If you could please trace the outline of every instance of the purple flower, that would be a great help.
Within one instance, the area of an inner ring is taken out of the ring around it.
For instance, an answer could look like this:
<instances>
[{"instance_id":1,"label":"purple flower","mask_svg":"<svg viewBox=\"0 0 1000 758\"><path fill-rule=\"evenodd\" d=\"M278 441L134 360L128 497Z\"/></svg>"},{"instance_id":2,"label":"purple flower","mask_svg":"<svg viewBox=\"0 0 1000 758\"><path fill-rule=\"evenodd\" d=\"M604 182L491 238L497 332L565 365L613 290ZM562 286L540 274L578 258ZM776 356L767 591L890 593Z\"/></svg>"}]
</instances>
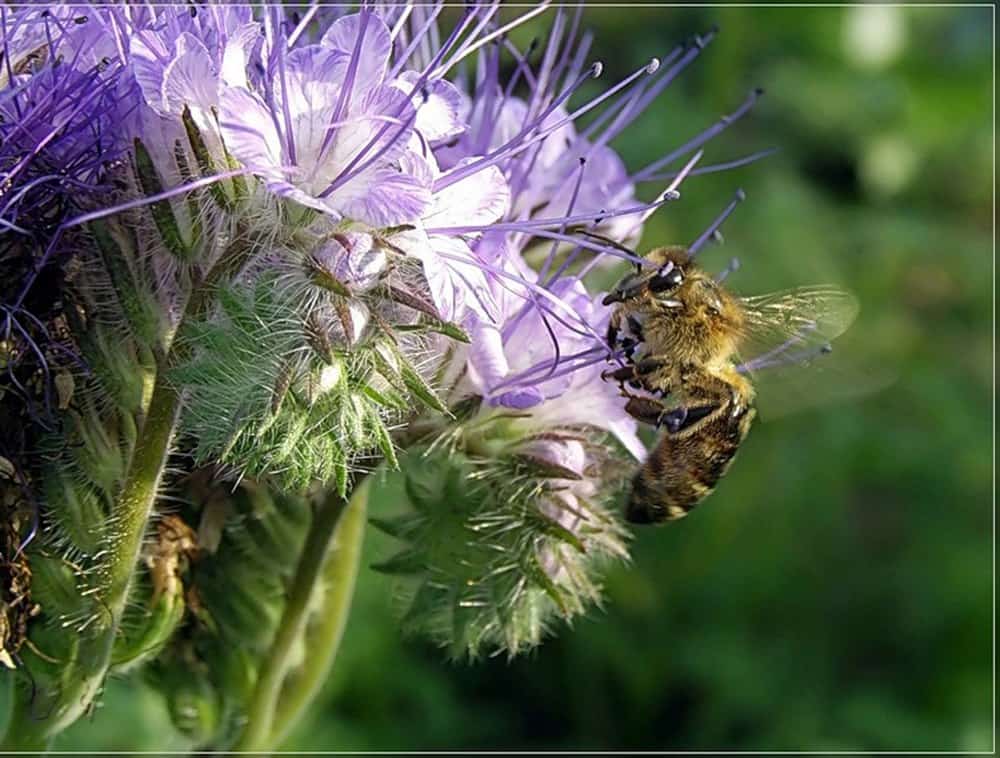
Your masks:
<instances>
[{"instance_id":1,"label":"purple flower","mask_svg":"<svg viewBox=\"0 0 1000 758\"><path fill-rule=\"evenodd\" d=\"M611 432L635 457L642 457L644 448L637 435L636 421L625 413L617 388L601 379L606 351L598 338L607 328L608 311L600 305L600 295L591 296L578 278L564 277L549 289L561 307L537 307L529 299L507 298L507 304L514 307L498 325L478 321L472 331L472 342L466 357L468 390L482 395L488 405L506 407L530 412L529 426L543 428L586 426Z\"/></svg>"},{"instance_id":2,"label":"purple flower","mask_svg":"<svg viewBox=\"0 0 1000 758\"><path fill-rule=\"evenodd\" d=\"M162 16L149 26L134 29L129 39L134 74L148 105L162 115L179 116L186 104L207 127L212 109L218 106L221 87L247 86L247 67L249 59L260 39L260 25L253 21L249 7L227 6L208 6L192 16L187 10L175 11L167 8Z\"/></svg>"},{"instance_id":3,"label":"purple flower","mask_svg":"<svg viewBox=\"0 0 1000 758\"><path fill-rule=\"evenodd\" d=\"M270 191L326 213L380 227L403 224L419 218L430 202L430 188L426 181L427 172L417 167L419 156L407 155L417 109L405 91L384 80L393 41L384 22L369 10L336 20L319 43L288 51L277 42L270 52L269 75L262 94L243 87L226 88L221 99L221 122L226 145L237 159L265 180Z\"/></svg>"}]
</instances>

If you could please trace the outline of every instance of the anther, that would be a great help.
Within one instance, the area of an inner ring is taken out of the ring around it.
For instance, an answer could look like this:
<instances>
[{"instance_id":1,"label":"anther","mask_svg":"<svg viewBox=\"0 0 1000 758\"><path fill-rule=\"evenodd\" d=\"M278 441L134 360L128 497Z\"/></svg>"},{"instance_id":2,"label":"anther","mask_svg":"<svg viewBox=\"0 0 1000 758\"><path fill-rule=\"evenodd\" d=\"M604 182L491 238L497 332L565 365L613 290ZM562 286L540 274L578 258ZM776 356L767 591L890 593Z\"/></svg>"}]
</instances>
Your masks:
<instances>
[{"instance_id":1,"label":"anther","mask_svg":"<svg viewBox=\"0 0 1000 758\"><path fill-rule=\"evenodd\" d=\"M589 71L589 75L594 79L598 78L602 75L603 71L603 63L600 61L595 61L591 66Z\"/></svg>"},{"instance_id":2,"label":"anther","mask_svg":"<svg viewBox=\"0 0 1000 758\"><path fill-rule=\"evenodd\" d=\"M660 66L660 62L659 58L653 57L650 61L646 68L647 74L652 74L656 72Z\"/></svg>"}]
</instances>

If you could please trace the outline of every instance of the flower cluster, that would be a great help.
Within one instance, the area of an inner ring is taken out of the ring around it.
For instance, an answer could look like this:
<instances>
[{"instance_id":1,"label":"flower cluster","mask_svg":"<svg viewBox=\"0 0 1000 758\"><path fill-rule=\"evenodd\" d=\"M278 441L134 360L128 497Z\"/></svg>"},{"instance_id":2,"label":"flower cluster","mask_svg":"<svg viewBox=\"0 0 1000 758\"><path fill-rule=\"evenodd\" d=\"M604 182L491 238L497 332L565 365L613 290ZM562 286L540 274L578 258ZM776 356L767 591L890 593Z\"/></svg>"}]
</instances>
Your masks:
<instances>
[{"instance_id":1,"label":"flower cluster","mask_svg":"<svg viewBox=\"0 0 1000 758\"><path fill-rule=\"evenodd\" d=\"M49 421L0 432L0 485L17 493L4 537L0 661L25 670L26 707L47 717L13 720L11 741L48 739L88 709L108 672L144 669L167 697L179 727L197 741L253 748L272 744L287 728L278 697L311 675L301 650L346 592L314 593L320 583L350 588L358 558L342 541L360 530L370 471L387 471L405 491L401 510L372 514L371 522L399 540L399 550L377 567L398 576L404 626L429 635L457 656L521 651L538 643L555 618L570 618L600 599L600 568L626 556L627 535L614 507L623 464L645 453L616 388L600 378L615 357L604 342L609 312L587 274L607 262L646 263L632 251L650 214L674 200L685 177L751 162L761 155L700 167L702 145L751 108L756 92L736 111L651 164L632 173L610 145L701 52L715 32L675 47L581 103L577 92L603 73L581 31L582 12L538 6L509 20L495 3L467 5L446 30L444 5L362 3L358 10L314 4L289 16L283 7L210 4L0 9L0 261L2 306L0 418L22 418L33 394L47 398ZM521 52L508 32L546 13L553 18L546 44Z\"/></svg>"}]
</instances>

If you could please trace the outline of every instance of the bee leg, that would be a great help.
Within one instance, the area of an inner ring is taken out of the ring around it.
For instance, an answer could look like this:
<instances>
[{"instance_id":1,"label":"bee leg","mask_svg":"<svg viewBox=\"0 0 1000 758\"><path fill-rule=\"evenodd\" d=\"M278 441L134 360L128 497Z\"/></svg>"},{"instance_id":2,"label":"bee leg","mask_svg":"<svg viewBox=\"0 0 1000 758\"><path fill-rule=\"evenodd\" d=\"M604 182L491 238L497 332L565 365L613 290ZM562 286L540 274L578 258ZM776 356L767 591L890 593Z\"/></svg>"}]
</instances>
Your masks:
<instances>
[{"instance_id":1,"label":"bee leg","mask_svg":"<svg viewBox=\"0 0 1000 758\"><path fill-rule=\"evenodd\" d=\"M634 336L635 340L640 343L644 341L644 337L642 323L634 316L631 315L627 317L627 323L630 330Z\"/></svg>"},{"instance_id":2,"label":"bee leg","mask_svg":"<svg viewBox=\"0 0 1000 758\"><path fill-rule=\"evenodd\" d=\"M621 386L627 382L631 387L650 389L644 380L646 376L667 366L667 360L651 357L645 358L620 368L603 372L601 376L605 381L610 380L618 381Z\"/></svg>"},{"instance_id":3,"label":"bee leg","mask_svg":"<svg viewBox=\"0 0 1000 758\"><path fill-rule=\"evenodd\" d=\"M609 320L606 336L607 345L613 350L617 348L619 344L619 340L620 330L613 320Z\"/></svg>"},{"instance_id":4,"label":"bee leg","mask_svg":"<svg viewBox=\"0 0 1000 758\"><path fill-rule=\"evenodd\" d=\"M665 406L655 399L630 395L625 407L625 411L630 415L639 421L652 426L659 426L661 418L664 416Z\"/></svg>"},{"instance_id":5,"label":"bee leg","mask_svg":"<svg viewBox=\"0 0 1000 758\"><path fill-rule=\"evenodd\" d=\"M720 410L722 406L714 405L696 405L679 407L666 412L661 416L660 425L664 426L670 434L677 434L691 428L703 419L716 415Z\"/></svg>"}]
</instances>

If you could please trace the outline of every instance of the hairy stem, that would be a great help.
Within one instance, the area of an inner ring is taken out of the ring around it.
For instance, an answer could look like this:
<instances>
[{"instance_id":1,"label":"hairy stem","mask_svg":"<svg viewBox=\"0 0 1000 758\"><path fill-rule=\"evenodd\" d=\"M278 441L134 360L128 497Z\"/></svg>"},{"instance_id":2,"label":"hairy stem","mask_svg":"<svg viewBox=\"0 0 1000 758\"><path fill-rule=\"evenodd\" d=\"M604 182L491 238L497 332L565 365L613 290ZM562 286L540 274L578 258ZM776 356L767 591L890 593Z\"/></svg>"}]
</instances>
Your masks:
<instances>
[{"instance_id":1,"label":"hairy stem","mask_svg":"<svg viewBox=\"0 0 1000 758\"><path fill-rule=\"evenodd\" d=\"M100 565L95 568L94 596L102 613L98 622L85 629L76 640L72 662L64 667L54 703L44 717L33 712L37 709L19 697L4 741L16 745L42 745L88 712L103 686L112 658L112 651L129 598L147 529L150 522L182 404L182 390L169 382L167 374L183 347L174 342L157 361L154 381L141 430L126 471L125 479L112 511L114 527ZM191 320L205 313L212 306L217 285L241 271L253 249L250 241L237 234L237 239L191 292L176 334Z\"/></svg>"},{"instance_id":2,"label":"hairy stem","mask_svg":"<svg viewBox=\"0 0 1000 758\"><path fill-rule=\"evenodd\" d=\"M113 626L117 627L125 608L146 530L152 512L180 409L180 393L164 379L164 371L162 367L157 374L145 421L130 463L123 488L116 504L116 529L107 562L102 566L101 590L98 596L110 612Z\"/></svg>"},{"instance_id":3,"label":"hairy stem","mask_svg":"<svg viewBox=\"0 0 1000 758\"><path fill-rule=\"evenodd\" d=\"M316 694L336 656L349 613L360 556L365 520L369 483L364 481L354 489L349 502L331 490L317 509L288 593L287 603L272 645L265 659L247 710L247 721L232 749L242 751L269 750L285 737ZM306 658L300 669L292 673L303 644L307 646ZM315 612L319 622L314 629L307 629L310 617ZM317 606L317 591L325 592Z\"/></svg>"}]
</instances>

